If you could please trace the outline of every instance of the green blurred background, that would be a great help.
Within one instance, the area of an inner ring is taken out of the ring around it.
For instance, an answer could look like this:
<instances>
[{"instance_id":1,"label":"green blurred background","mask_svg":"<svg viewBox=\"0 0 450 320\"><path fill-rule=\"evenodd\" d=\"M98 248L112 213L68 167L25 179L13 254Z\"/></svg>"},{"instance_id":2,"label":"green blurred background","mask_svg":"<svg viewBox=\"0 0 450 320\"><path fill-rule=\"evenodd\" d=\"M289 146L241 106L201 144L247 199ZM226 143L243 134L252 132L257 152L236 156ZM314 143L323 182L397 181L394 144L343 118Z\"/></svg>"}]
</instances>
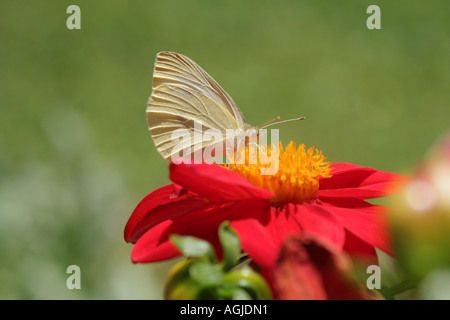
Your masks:
<instances>
[{"instance_id":1,"label":"green blurred background","mask_svg":"<svg viewBox=\"0 0 450 320\"><path fill-rule=\"evenodd\" d=\"M0 8L0 299L161 299L164 276L173 262L134 266L130 260L131 245L123 241L123 229L133 209L145 195L169 182L167 164L156 151L147 129L145 110L151 88L154 59L157 51L168 50L188 55L214 77L239 105L249 123L259 125L279 115L284 119L306 115L307 121L283 125L280 129L281 140L286 143L290 140L319 148L333 162L343 161L399 173L414 165L450 124L450 1L367 1L363 0L221 1L148 1L141 0L79 1L23 1L1 0ZM66 9L71 3L81 7L81 30L68 30ZM366 9L372 3L381 7L381 30L368 30ZM68 290L66 268L73 263L81 268L81 290Z\"/></svg>"}]
</instances>

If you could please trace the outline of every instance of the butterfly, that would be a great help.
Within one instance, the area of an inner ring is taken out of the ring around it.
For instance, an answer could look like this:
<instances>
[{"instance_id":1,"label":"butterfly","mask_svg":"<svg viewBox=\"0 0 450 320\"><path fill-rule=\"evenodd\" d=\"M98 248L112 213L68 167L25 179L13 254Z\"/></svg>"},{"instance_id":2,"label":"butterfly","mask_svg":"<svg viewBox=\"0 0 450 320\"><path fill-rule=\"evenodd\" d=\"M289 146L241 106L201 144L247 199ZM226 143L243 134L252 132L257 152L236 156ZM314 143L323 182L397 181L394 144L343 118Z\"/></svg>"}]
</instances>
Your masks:
<instances>
[{"instance_id":1,"label":"butterfly","mask_svg":"<svg viewBox=\"0 0 450 320\"><path fill-rule=\"evenodd\" d=\"M247 123L241 111L233 100L221 86L205 71L197 64L189 58L179 53L166 51L157 53L153 75L152 92L148 102L146 111L149 130L157 150L165 159L178 158L182 149L185 157L218 145L223 145L227 148L227 130L234 130L239 133L237 139L241 140L246 136L253 140L258 137L259 130L273 124L304 119L304 117L282 121L278 121L279 117L268 122L259 128ZM212 131L216 132L215 139L178 139L174 132L184 132L192 136Z\"/></svg>"}]
</instances>

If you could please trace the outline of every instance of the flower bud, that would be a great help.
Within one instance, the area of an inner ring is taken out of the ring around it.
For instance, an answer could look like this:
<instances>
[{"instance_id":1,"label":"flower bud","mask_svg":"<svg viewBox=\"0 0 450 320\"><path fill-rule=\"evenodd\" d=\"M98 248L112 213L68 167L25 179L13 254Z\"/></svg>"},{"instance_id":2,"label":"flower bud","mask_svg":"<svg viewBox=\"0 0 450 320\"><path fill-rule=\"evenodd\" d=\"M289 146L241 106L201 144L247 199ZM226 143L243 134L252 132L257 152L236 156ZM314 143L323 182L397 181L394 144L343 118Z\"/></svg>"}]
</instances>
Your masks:
<instances>
[{"instance_id":1,"label":"flower bud","mask_svg":"<svg viewBox=\"0 0 450 320\"><path fill-rule=\"evenodd\" d=\"M219 228L219 239L222 247L223 257L222 261L218 261L211 244L204 240L189 236L172 235L171 240L182 253L189 258L174 265L167 275L164 298L171 300L192 300L237 299L241 300L248 299L272 299L270 288L261 275L249 267L239 265L241 248L239 239L236 234L231 228L228 222L223 222Z\"/></svg>"},{"instance_id":2,"label":"flower bud","mask_svg":"<svg viewBox=\"0 0 450 320\"><path fill-rule=\"evenodd\" d=\"M231 271L226 274L224 278L224 284L229 287L238 288L245 291L249 296L249 298L257 300L271 300L273 297L270 289L268 285L262 276L249 267L246 267L241 269Z\"/></svg>"},{"instance_id":3,"label":"flower bud","mask_svg":"<svg viewBox=\"0 0 450 320\"><path fill-rule=\"evenodd\" d=\"M189 260L182 261L173 266L169 271L166 278L166 283L164 291L164 299L171 300L195 300L202 296L207 296L208 286L206 286L200 281L194 277L191 277L192 267L203 261L200 259L187 259Z\"/></svg>"},{"instance_id":4,"label":"flower bud","mask_svg":"<svg viewBox=\"0 0 450 320\"><path fill-rule=\"evenodd\" d=\"M400 262L407 275L416 280L420 280L428 273L438 268L450 267L450 133L443 140L432 149L428 155L417 168L414 179L405 185L401 194L396 200L393 206L392 223L395 249Z\"/></svg>"}]
</instances>

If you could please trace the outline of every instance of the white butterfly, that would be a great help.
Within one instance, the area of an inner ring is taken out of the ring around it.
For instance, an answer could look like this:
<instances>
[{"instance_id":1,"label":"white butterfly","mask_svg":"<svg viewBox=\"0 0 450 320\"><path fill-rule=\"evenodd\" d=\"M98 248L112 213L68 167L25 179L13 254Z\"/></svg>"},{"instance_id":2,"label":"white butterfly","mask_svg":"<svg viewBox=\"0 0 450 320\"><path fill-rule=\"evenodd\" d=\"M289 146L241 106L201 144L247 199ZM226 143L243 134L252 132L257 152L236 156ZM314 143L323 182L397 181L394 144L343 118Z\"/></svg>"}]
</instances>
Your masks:
<instances>
[{"instance_id":1,"label":"white butterfly","mask_svg":"<svg viewBox=\"0 0 450 320\"><path fill-rule=\"evenodd\" d=\"M147 120L152 138L159 153L166 159L172 159L180 156L180 151L183 150L183 157L189 157L199 151L203 152L207 147L211 150L219 146L228 149L231 144L232 151L238 146L256 140L260 130L280 118L274 119L260 128L249 125L245 120L242 113L233 100L222 88L219 84L198 65L186 56L172 52L159 52L156 57L153 78L153 90L148 102L147 111ZM174 132L186 132L194 139L178 139ZM208 131L215 139L196 139L195 135L203 137ZM236 133L231 142L227 134L231 130ZM303 119L301 118L275 122L278 123ZM210 156L222 156L219 154L213 154ZM246 136L249 140L245 141Z\"/></svg>"}]
</instances>

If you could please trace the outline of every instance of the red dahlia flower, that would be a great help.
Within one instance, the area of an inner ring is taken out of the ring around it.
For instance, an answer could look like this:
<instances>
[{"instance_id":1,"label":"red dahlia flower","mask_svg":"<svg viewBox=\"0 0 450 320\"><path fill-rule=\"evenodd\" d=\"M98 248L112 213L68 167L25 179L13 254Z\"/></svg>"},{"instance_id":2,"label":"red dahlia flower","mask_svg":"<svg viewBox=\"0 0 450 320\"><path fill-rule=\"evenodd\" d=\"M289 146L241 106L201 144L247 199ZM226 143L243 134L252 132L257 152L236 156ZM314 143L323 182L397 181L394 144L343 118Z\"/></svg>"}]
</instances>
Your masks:
<instances>
[{"instance_id":1,"label":"red dahlia flower","mask_svg":"<svg viewBox=\"0 0 450 320\"><path fill-rule=\"evenodd\" d=\"M297 147L292 141L284 151L282 145L271 152L279 152L279 169L274 175L261 175L260 164L232 165L202 164L170 164L170 178L174 183L155 190L140 202L132 214L125 228L125 241L135 243L131 256L133 262L153 262L174 258L180 254L169 239L170 234L190 235L208 240L220 251L217 230L220 223L227 220L239 236L243 250L261 267L273 267L284 240L288 235L301 234L318 238L341 250L353 254L376 258L375 248L391 254L385 207L371 204L363 200L387 196L404 177L398 175L352 164L325 162L325 157L312 147L306 151L304 144Z\"/></svg>"}]
</instances>

